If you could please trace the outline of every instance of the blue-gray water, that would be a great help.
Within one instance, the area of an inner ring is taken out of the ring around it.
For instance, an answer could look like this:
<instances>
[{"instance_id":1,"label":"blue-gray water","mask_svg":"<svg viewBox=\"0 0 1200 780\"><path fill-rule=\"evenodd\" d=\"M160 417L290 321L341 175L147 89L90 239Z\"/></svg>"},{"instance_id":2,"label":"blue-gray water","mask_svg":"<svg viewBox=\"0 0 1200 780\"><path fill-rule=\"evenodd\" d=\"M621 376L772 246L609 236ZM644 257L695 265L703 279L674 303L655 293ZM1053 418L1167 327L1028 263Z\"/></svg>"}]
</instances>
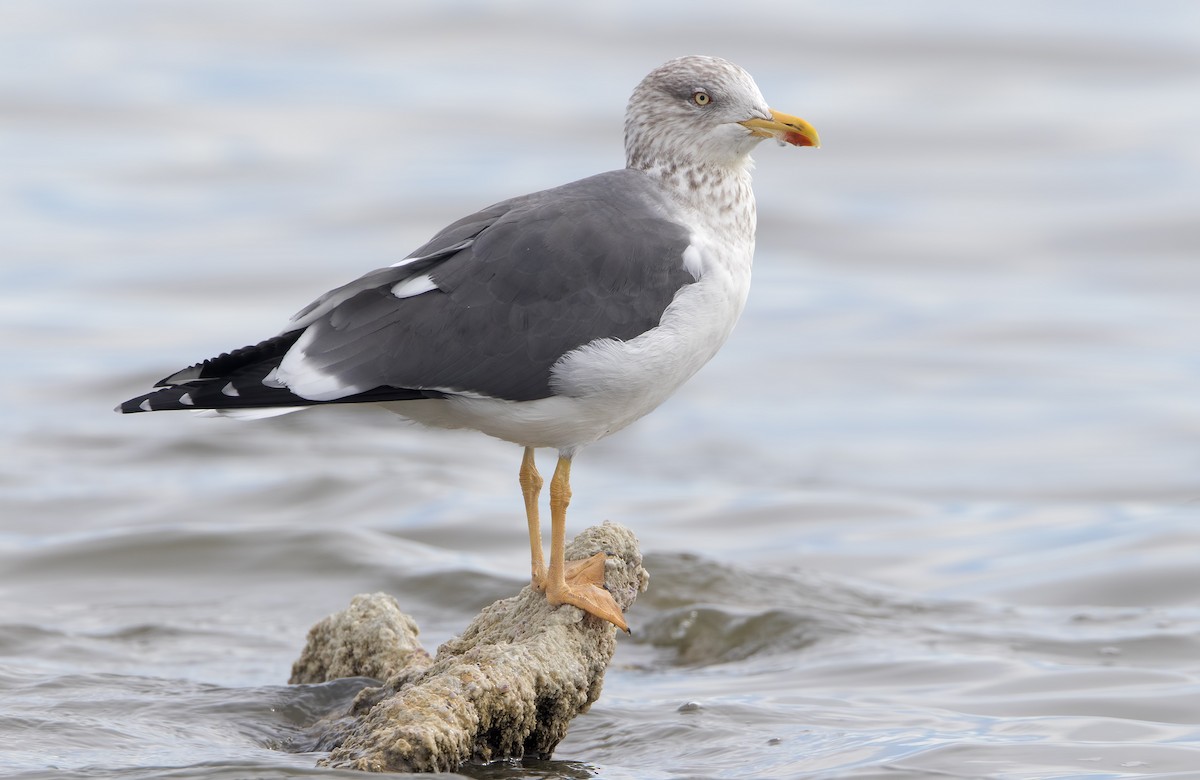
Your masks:
<instances>
[{"instance_id":1,"label":"blue-gray water","mask_svg":"<svg viewBox=\"0 0 1200 780\"><path fill-rule=\"evenodd\" d=\"M1192 2L668 2L664 3L108 2L9 0L0 18L0 775L29 778L320 778L315 755L289 752L311 720L354 693L350 684L293 690L283 685L309 625L364 591L390 591L418 620L430 648L459 631L481 605L516 591L528 566L515 447L468 434L427 433L368 410L315 412L251 424L167 414L119 418L111 406L179 367L274 333L292 312L329 287L401 257L448 221L496 200L620 165L621 111L630 89L651 66L686 52L724 55L750 69L774 107L812 120L826 145L818 151L763 146L756 156L760 223L754 290L741 325L720 356L661 410L576 459L572 530L609 518L634 528L648 555L652 589L635 606L599 703L577 721L552 762L470 771L492 777L1087 778L1200 776L1200 8Z\"/></svg>"}]
</instances>

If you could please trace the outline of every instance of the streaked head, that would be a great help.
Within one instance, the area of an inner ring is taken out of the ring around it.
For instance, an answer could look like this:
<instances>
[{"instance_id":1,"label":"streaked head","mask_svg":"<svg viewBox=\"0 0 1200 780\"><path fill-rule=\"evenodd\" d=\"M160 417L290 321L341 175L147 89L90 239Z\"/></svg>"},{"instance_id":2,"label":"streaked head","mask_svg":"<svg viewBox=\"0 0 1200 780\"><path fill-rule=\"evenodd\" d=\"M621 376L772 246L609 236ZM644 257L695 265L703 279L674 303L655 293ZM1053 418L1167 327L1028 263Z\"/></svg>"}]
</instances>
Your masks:
<instances>
[{"instance_id":1,"label":"streaked head","mask_svg":"<svg viewBox=\"0 0 1200 780\"><path fill-rule=\"evenodd\" d=\"M628 104L625 123L627 166L645 169L652 166L675 163L742 167L747 164L749 154L760 141L771 137L796 146L820 146L816 129L803 120L771 109L750 75L737 65L720 58L692 55L671 60L648 74L635 89Z\"/></svg>"}]
</instances>

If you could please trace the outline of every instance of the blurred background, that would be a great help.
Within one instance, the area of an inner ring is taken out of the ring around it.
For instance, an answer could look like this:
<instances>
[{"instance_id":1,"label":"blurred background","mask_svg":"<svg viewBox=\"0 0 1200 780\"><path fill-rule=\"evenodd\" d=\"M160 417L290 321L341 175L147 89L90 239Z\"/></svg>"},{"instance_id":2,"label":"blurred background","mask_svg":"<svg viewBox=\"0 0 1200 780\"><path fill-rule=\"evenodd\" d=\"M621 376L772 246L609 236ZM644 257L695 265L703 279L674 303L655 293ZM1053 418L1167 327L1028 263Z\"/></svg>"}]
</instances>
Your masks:
<instances>
[{"instance_id":1,"label":"blurred background","mask_svg":"<svg viewBox=\"0 0 1200 780\"><path fill-rule=\"evenodd\" d=\"M178 368L276 333L292 313L325 290L401 258L445 224L495 201L623 165L622 113L632 86L661 61L690 52L725 56L751 71L772 106L813 122L825 145L818 151L762 145L755 156L759 225L754 288L740 326L720 355L661 410L577 457L570 533L607 518L632 527L647 553L653 588L635 606L600 703L577 722L553 761L491 770L506 776L709 777L1183 777L1200 769L1200 133L1200 6L1181 0L965 3L948 0L606 4L251 0L184 3L9 0L0 10L0 763L22 777L306 777L316 757L304 751L304 726L355 691L282 687L308 626L362 591L387 590L419 621L430 648L459 631L481 606L518 590L528 565L515 447L474 434L421 431L373 409L323 410L248 424L179 414L116 416L111 407Z\"/></svg>"}]
</instances>

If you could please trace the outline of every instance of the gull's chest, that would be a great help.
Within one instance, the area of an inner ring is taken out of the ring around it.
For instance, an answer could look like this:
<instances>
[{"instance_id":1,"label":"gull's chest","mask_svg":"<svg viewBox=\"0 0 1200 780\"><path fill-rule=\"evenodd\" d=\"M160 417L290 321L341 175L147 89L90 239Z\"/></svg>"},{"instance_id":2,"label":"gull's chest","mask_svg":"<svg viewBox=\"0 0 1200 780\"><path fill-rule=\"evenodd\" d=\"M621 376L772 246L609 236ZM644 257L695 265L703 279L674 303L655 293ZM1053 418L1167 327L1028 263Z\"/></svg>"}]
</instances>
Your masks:
<instances>
[{"instance_id":1,"label":"gull's chest","mask_svg":"<svg viewBox=\"0 0 1200 780\"><path fill-rule=\"evenodd\" d=\"M555 390L567 396L618 398L635 419L656 406L713 357L729 336L745 304L749 289L753 245L752 236L733 241L728 235L697 228L680 260L696 280L680 288L656 326L630 340L603 339L583 346L564 356L553 369Z\"/></svg>"}]
</instances>

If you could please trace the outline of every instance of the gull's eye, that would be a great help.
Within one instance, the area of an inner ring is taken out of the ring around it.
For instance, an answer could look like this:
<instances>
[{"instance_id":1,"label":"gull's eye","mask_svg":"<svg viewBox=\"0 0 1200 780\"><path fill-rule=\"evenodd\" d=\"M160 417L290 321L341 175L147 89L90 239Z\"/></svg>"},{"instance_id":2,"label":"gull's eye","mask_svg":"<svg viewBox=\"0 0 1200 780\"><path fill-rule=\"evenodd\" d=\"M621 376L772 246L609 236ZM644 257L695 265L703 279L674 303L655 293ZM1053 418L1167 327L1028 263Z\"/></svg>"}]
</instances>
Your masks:
<instances>
[{"instance_id":1,"label":"gull's eye","mask_svg":"<svg viewBox=\"0 0 1200 780\"><path fill-rule=\"evenodd\" d=\"M712 100L711 96L705 90L698 90L693 93L692 99L695 104L702 107L710 104Z\"/></svg>"}]
</instances>

